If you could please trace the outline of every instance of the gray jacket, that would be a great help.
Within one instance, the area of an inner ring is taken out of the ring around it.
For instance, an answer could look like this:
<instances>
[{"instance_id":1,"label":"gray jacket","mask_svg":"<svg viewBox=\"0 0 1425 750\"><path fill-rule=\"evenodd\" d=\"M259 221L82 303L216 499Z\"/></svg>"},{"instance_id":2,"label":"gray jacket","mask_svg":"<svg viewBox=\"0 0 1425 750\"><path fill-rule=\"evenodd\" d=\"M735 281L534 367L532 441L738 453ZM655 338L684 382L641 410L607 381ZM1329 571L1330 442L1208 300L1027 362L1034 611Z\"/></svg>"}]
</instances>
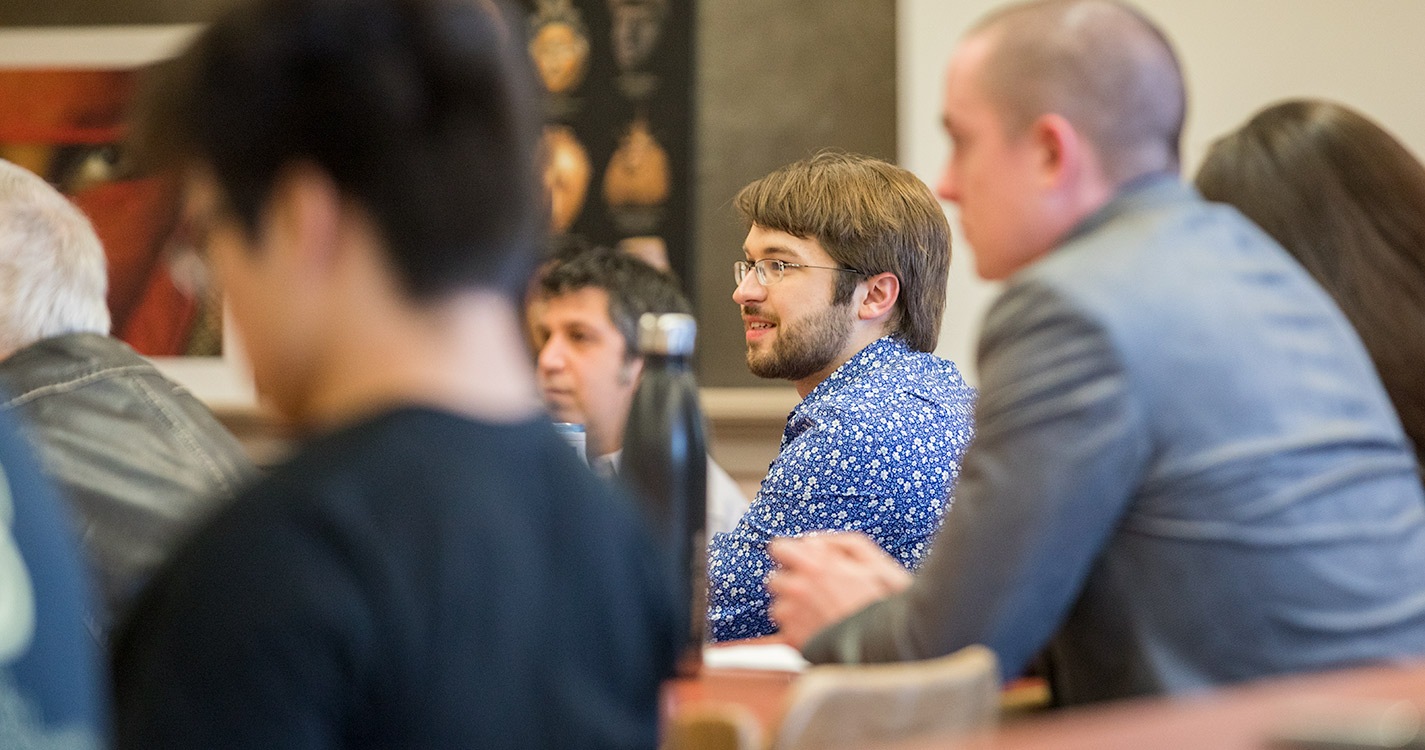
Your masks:
<instances>
[{"instance_id":1,"label":"gray jacket","mask_svg":"<svg viewBox=\"0 0 1425 750\"><path fill-rule=\"evenodd\" d=\"M194 396L159 373L151 364L118 339L94 334L71 334L38 341L0 362L0 390L9 395L0 409L17 412L44 468L70 502L74 520L111 618L121 614L139 587L185 532L255 473L240 444Z\"/></svg>"},{"instance_id":2,"label":"gray jacket","mask_svg":"<svg viewBox=\"0 0 1425 750\"><path fill-rule=\"evenodd\" d=\"M810 660L875 661L933 656L976 642L993 647L1008 670L1017 671L1049 641L1057 696L1069 703L1153 693L1173 693L1264 676L1425 654L1425 503L1414 457L1363 346L1331 300L1281 248L1232 209L1205 203L1173 177L1136 184L1087 221L1052 254L1013 277L986 319L979 355L982 376L977 436L966 457L955 503L919 577L905 594L879 603L818 635L805 649Z\"/></svg>"}]
</instances>

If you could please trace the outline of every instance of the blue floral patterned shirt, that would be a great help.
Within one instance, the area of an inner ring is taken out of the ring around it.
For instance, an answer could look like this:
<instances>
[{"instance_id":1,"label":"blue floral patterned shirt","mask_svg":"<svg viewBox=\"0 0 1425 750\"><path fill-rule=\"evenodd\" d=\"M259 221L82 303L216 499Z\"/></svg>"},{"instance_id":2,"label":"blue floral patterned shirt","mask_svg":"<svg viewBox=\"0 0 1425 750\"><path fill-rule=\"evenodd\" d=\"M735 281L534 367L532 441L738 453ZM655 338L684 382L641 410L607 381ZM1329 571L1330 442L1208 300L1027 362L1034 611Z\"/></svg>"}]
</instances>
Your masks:
<instances>
[{"instance_id":1,"label":"blue floral patterned shirt","mask_svg":"<svg viewBox=\"0 0 1425 750\"><path fill-rule=\"evenodd\" d=\"M935 355L913 351L897 338L887 336L867 346L815 387L790 414L778 454L750 507L732 532L713 535L709 549L709 631L713 641L749 638L777 632L769 617L765 578L774 566L766 550L767 541L778 536L796 536L823 530L857 530L866 533L907 568L915 569L938 530L960 468L960 458L973 436L972 415L975 391L964 382L954 364Z\"/></svg>"}]
</instances>

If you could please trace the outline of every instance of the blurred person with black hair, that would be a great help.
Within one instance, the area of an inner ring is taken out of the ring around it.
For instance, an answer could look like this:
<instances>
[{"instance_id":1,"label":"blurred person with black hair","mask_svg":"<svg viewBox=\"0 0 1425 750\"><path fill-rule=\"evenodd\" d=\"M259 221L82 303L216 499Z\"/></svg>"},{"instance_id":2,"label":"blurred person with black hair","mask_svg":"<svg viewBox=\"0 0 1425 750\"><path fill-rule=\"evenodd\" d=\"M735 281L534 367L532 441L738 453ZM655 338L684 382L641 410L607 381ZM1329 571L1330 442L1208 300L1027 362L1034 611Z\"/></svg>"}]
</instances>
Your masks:
<instances>
[{"instance_id":1,"label":"blurred person with black hair","mask_svg":"<svg viewBox=\"0 0 1425 750\"><path fill-rule=\"evenodd\" d=\"M184 545L141 596L114 647L118 741L122 748L654 747L657 736L657 695L686 625L671 596L671 572L630 504L581 467L545 417L521 332L520 301L542 242L543 217L535 158L538 111L526 55L507 10L495 3L460 0L261 0L221 16L151 87L139 122L140 152L183 169L187 218L200 230L254 372L259 395L309 437L296 456L247 491Z\"/></svg>"}]
</instances>

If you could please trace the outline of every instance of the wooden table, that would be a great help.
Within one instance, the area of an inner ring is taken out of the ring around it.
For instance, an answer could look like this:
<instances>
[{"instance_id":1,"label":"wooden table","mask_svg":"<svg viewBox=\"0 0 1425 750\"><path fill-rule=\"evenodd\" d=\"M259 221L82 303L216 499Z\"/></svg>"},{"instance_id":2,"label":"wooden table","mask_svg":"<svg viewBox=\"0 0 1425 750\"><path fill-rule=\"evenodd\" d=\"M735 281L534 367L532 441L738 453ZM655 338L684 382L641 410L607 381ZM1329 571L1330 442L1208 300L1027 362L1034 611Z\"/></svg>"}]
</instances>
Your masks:
<instances>
[{"instance_id":1,"label":"wooden table","mask_svg":"<svg viewBox=\"0 0 1425 750\"><path fill-rule=\"evenodd\" d=\"M665 685L661 713L664 722L693 705L700 704L736 704L747 708L757 720L766 737L779 724L792 686L799 673L787 671L766 671L739 669L705 668L695 678L677 678Z\"/></svg>"},{"instance_id":2,"label":"wooden table","mask_svg":"<svg viewBox=\"0 0 1425 750\"><path fill-rule=\"evenodd\" d=\"M1012 722L995 731L962 739L905 744L893 750L1154 750L1158 749L1279 750L1288 746L1271 744L1285 730L1380 725L1383 717L1395 715L1402 709L1425 718L1425 662L1392 667L1384 666L1272 679L1193 696L1123 701L1097 706L1044 712ZM779 722L797 673L728 669L706 669L697 677L671 681L665 688L663 711L664 720L697 703L735 703L750 709L769 738ZM1006 704L1012 704L1026 692L1038 689L1034 683L1017 683L1006 692Z\"/></svg>"},{"instance_id":3,"label":"wooden table","mask_svg":"<svg viewBox=\"0 0 1425 750\"><path fill-rule=\"evenodd\" d=\"M1395 723L1387 720L1403 712L1425 717L1425 662L1410 665L1374 667L1267 680L1190 697L1135 700L1048 713L1007 726L1000 730L960 740L903 746L927 750L1138 750L1159 748L1229 750L1262 750L1304 746L1273 744L1273 739L1288 731L1375 727Z\"/></svg>"},{"instance_id":4,"label":"wooden table","mask_svg":"<svg viewBox=\"0 0 1425 750\"><path fill-rule=\"evenodd\" d=\"M800 673L787 671L770 671L704 667L697 677L672 679L664 688L661 716L665 724L672 717L698 704L735 704L747 709L756 719L765 737L771 737L780 723L792 688ZM1003 693L1002 705L1006 711L1018 713L1047 701L1047 689L1041 679L1026 679L1011 683Z\"/></svg>"}]
</instances>

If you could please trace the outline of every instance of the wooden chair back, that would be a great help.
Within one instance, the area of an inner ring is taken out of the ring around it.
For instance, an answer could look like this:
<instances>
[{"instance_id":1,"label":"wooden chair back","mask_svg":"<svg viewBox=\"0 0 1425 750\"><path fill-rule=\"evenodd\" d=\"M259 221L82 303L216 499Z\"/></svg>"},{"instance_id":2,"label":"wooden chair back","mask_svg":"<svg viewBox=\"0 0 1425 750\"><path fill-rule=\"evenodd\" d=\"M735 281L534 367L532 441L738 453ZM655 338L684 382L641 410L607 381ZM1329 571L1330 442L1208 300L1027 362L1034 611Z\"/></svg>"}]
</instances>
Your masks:
<instances>
[{"instance_id":1,"label":"wooden chair back","mask_svg":"<svg viewBox=\"0 0 1425 750\"><path fill-rule=\"evenodd\" d=\"M1000 680L997 661L991 649L975 644L942 658L914 662L851 666L831 665L811 667L795 684L786 713L772 745L775 750L834 750L960 734L993 726L997 722L1000 703Z\"/></svg>"}]
</instances>

